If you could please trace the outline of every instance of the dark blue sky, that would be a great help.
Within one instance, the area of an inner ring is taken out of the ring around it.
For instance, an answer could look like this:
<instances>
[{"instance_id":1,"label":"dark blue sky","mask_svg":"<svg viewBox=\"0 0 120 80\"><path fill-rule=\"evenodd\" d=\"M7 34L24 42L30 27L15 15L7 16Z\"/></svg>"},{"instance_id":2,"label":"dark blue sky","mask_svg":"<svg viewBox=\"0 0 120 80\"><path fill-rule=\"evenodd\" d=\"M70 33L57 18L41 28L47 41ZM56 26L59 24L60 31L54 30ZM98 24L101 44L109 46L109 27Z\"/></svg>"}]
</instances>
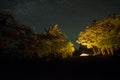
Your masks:
<instances>
[{"instance_id":1,"label":"dark blue sky","mask_svg":"<svg viewBox=\"0 0 120 80\"><path fill-rule=\"evenodd\" d=\"M72 41L77 48L78 45L76 44L76 40L78 36L79 32L83 31L89 23L93 20L98 20L102 19L107 16L114 13L119 14L120 12L120 0L0 0L0 9L10 9L20 22L30 26L33 27L35 27L36 31L40 33L44 31L44 27L48 28L56 24L59 24L59 28L61 28L61 31L65 33L68 37L68 40Z\"/></svg>"}]
</instances>

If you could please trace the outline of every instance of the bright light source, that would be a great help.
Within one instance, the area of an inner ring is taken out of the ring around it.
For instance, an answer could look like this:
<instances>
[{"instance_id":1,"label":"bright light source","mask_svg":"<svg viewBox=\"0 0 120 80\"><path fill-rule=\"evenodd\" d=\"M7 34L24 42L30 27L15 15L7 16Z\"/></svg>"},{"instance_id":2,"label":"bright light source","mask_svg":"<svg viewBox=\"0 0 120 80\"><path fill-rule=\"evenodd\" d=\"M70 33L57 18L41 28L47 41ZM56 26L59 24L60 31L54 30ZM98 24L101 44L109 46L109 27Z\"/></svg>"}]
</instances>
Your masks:
<instances>
[{"instance_id":1,"label":"bright light source","mask_svg":"<svg viewBox=\"0 0 120 80\"><path fill-rule=\"evenodd\" d=\"M88 56L90 55L86 53L82 53L82 54L79 55L81 56Z\"/></svg>"}]
</instances>

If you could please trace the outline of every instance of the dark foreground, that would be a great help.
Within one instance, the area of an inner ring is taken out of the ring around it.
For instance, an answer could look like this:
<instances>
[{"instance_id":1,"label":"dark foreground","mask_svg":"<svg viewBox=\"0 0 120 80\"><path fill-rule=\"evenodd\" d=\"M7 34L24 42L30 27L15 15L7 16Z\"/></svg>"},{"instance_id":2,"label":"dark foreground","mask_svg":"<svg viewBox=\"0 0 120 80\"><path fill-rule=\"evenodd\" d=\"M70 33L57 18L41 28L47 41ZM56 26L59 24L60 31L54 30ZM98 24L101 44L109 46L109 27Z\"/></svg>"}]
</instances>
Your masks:
<instances>
[{"instance_id":1,"label":"dark foreground","mask_svg":"<svg viewBox=\"0 0 120 80\"><path fill-rule=\"evenodd\" d=\"M31 60L31 61L26 59L22 60L12 59L14 60L7 60L1 61L4 59L1 59L0 64L0 80L5 79L10 80L14 79L19 80L53 80L78 80L76 79L83 80L116 80L120 80L120 57L116 56L98 56L94 57L73 57L72 59L68 60L57 60L49 62L46 62L38 60Z\"/></svg>"}]
</instances>

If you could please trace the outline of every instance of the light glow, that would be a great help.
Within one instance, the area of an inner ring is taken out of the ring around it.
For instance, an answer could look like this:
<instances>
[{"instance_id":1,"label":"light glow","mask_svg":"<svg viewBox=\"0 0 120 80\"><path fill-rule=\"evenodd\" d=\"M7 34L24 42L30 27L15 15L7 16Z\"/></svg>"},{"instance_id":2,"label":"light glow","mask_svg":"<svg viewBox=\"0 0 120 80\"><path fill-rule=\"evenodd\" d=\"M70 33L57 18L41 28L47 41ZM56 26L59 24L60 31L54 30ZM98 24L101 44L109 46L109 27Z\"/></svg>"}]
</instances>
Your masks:
<instances>
[{"instance_id":1,"label":"light glow","mask_svg":"<svg viewBox=\"0 0 120 80\"><path fill-rule=\"evenodd\" d=\"M82 53L82 54L79 55L81 56L88 56L90 55L86 53Z\"/></svg>"}]
</instances>

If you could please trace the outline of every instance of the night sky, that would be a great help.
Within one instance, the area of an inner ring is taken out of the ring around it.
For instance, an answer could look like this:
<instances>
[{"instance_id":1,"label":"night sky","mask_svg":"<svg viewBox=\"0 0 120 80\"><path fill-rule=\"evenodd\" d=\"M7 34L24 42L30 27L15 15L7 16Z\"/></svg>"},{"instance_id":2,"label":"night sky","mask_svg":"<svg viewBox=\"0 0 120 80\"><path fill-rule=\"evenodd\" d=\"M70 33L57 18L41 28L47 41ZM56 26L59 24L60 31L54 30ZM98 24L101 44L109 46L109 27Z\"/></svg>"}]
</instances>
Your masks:
<instances>
[{"instance_id":1,"label":"night sky","mask_svg":"<svg viewBox=\"0 0 120 80\"><path fill-rule=\"evenodd\" d=\"M59 28L61 28L61 31L65 33L68 37L68 40L73 42L76 47L79 45L77 43L76 45L76 40L80 31L84 31L84 30L89 23L93 20L98 20L102 19L107 16L111 14L119 14L120 12L120 0L0 0L0 10L5 9L10 9L12 12L15 17L16 15L17 20L18 20L22 23L28 25L32 27L35 27L35 30L39 33L43 32L44 30L44 28L48 28L56 24L59 24Z\"/></svg>"}]
</instances>

